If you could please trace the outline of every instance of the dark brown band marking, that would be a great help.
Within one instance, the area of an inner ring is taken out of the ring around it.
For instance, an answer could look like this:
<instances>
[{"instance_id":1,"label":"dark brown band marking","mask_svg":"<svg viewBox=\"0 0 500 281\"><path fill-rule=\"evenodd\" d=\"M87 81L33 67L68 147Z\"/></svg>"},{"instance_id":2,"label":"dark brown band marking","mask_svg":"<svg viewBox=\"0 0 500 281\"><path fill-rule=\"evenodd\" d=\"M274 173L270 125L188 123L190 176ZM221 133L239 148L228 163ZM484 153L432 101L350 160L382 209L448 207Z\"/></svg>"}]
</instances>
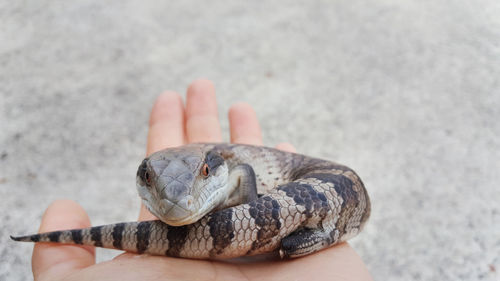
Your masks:
<instances>
[{"instance_id":1,"label":"dark brown band marking","mask_svg":"<svg viewBox=\"0 0 500 281\"><path fill-rule=\"evenodd\" d=\"M279 219L280 207L279 203L270 196L263 196L249 203L250 207L249 209L249 213L254 220L256 225L260 228L257 234L257 240L253 242L251 250L246 254L250 254L254 251L268 244L274 236L275 237L279 232L281 227L281 223Z\"/></svg>"},{"instance_id":2,"label":"dark brown band marking","mask_svg":"<svg viewBox=\"0 0 500 281\"><path fill-rule=\"evenodd\" d=\"M54 232L50 233L49 232L48 237L51 242L58 242L59 240L60 234L61 236L61 231L56 231Z\"/></svg>"},{"instance_id":3,"label":"dark brown band marking","mask_svg":"<svg viewBox=\"0 0 500 281\"><path fill-rule=\"evenodd\" d=\"M117 249L122 249L122 238L123 232L125 228L125 223L120 223L115 225L114 225L112 233L113 242L113 246Z\"/></svg>"},{"instance_id":4,"label":"dark brown band marking","mask_svg":"<svg viewBox=\"0 0 500 281\"><path fill-rule=\"evenodd\" d=\"M233 218L233 208L228 208L211 214L207 224L208 224L211 236L213 240L213 249L209 252L210 257L214 257L221 254L224 250L231 242L235 235L234 231Z\"/></svg>"},{"instance_id":5,"label":"dark brown band marking","mask_svg":"<svg viewBox=\"0 0 500 281\"><path fill-rule=\"evenodd\" d=\"M287 196L292 198L297 205L301 205L305 207L304 213L307 218L311 218L313 215L317 215L323 218L327 215L326 214L330 209L326 196L322 193L316 191L311 185L296 182L292 182L285 185L279 187L278 189L285 192Z\"/></svg>"},{"instance_id":6,"label":"dark brown band marking","mask_svg":"<svg viewBox=\"0 0 500 281\"><path fill-rule=\"evenodd\" d=\"M172 226L168 226L167 233L168 247L169 245L168 251L167 249L166 254L167 256L178 257L187 239L188 231L189 231L188 226L177 226L179 227Z\"/></svg>"},{"instance_id":7,"label":"dark brown band marking","mask_svg":"<svg viewBox=\"0 0 500 281\"><path fill-rule=\"evenodd\" d=\"M342 175L338 175L325 173L313 173L306 176L314 178L321 180L322 182L333 183L335 191L343 198L342 208L348 205L357 204L359 203L358 194L354 191L353 186L353 182L347 177Z\"/></svg>"},{"instance_id":8,"label":"dark brown band marking","mask_svg":"<svg viewBox=\"0 0 500 281\"><path fill-rule=\"evenodd\" d=\"M352 216L356 210L356 209L359 204L359 196L353 188L353 182L348 178L342 175L338 175L325 173L314 173L306 175L311 177L316 178L324 182L329 182L334 184L334 188L337 194L342 197L343 201L341 211L339 215L339 219L336 224L336 228L340 231L342 236L346 232L346 228L349 220Z\"/></svg>"},{"instance_id":9,"label":"dark brown band marking","mask_svg":"<svg viewBox=\"0 0 500 281\"><path fill-rule=\"evenodd\" d=\"M136 235L137 241L136 248L138 253L140 254L144 253L147 249L149 245L149 241L151 232L151 222L145 221L144 222L140 222L137 226L137 230Z\"/></svg>"},{"instance_id":10,"label":"dark brown band marking","mask_svg":"<svg viewBox=\"0 0 500 281\"><path fill-rule=\"evenodd\" d=\"M31 241L34 242L39 242L40 240L40 235L38 234L31 236Z\"/></svg>"},{"instance_id":11,"label":"dark brown band marking","mask_svg":"<svg viewBox=\"0 0 500 281\"><path fill-rule=\"evenodd\" d=\"M102 236L101 232L102 230L102 226L98 226L90 229L91 240L94 242L94 246L98 247L102 247L103 246L102 241Z\"/></svg>"},{"instance_id":12,"label":"dark brown band marking","mask_svg":"<svg viewBox=\"0 0 500 281\"><path fill-rule=\"evenodd\" d=\"M72 240L73 240L75 244L83 244L82 239L82 230L78 229L74 230L71 230Z\"/></svg>"}]
</instances>

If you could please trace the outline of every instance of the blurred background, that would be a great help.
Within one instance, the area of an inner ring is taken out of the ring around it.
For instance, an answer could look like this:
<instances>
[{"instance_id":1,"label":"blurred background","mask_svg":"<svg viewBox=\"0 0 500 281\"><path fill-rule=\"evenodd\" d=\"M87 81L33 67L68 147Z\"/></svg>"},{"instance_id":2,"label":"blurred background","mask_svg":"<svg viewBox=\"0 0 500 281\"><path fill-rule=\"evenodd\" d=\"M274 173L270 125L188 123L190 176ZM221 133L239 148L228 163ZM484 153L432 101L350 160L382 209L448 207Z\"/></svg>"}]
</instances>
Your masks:
<instances>
[{"instance_id":1,"label":"blurred background","mask_svg":"<svg viewBox=\"0 0 500 281\"><path fill-rule=\"evenodd\" d=\"M228 141L227 111L232 102L245 101L254 107L261 123L265 144L271 146L283 141L292 142L301 153L341 162L355 169L365 182L371 196L373 208L371 219L364 232L352 240L352 245L366 263L375 280L499 280L500 262L500 11L500 2L493 0L467 1L397 1L393 0L275 1L271 3L224 1L199 2L195 1L85 1L1 1L0 9L0 280L26 280L31 278L30 264L32 245L11 242L8 235L31 233L37 230L43 211L54 199L67 198L75 200L87 210L94 225L137 219L139 203L135 188L136 169L144 155L149 111L156 96L166 89L183 93L192 80L205 76L216 84L220 118ZM112 258L117 252L98 251L98 261Z\"/></svg>"}]
</instances>

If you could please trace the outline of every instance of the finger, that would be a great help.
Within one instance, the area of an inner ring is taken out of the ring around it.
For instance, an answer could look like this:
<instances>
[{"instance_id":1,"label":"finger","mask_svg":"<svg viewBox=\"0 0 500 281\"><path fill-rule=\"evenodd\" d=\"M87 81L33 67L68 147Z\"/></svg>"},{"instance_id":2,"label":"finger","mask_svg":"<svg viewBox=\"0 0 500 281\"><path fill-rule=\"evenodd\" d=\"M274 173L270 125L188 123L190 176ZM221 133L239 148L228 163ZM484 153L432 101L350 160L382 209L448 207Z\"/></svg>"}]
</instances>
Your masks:
<instances>
[{"instance_id":1,"label":"finger","mask_svg":"<svg viewBox=\"0 0 500 281\"><path fill-rule=\"evenodd\" d=\"M179 146L185 144L184 117L184 106L181 98L178 93L168 91L158 97L153 106L150 117L149 126L147 146L147 155L162 149L169 147Z\"/></svg>"},{"instance_id":2,"label":"finger","mask_svg":"<svg viewBox=\"0 0 500 281\"><path fill-rule=\"evenodd\" d=\"M186 140L184 126L184 106L180 95L174 92L167 91L159 96L154 103L150 116L147 146L147 150L146 154L148 155L165 148L179 146L185 144ZM147 210L142 203L139 215L139 220L147 220L156 219L156 217Z\"/></svg>"},{"instance_id":3,"label":"finger","mask_svg":"<svg viewBox=\"0 0 500 281\"><path fill-rule=\"evenodd\" d=\"M295 153L296 151L295 147L292 144L288 143L278 143L280 144L276 145L276 148L280 150L284 150L283 151Z\"/></svg>"},{"instance_id":4,"label":"finger","mask_svg":"<svg viewBox=\"0 0 500 281\"><path fill-rule=\"evenodd\" d=\"M95 264L95 251L94 247L87 246L65 245L50 243L36 243L34 247L32 259L32 269L35 280L55 280L86 267ZM67 200L59 200L51 204L44 213L40 227L39 232L45 232L59 230L90 227L90 221L86 213L81 206L73 201Z\"/></svg>"},{"instance_id":5,"label":"finger","mask_svg":"<svg viewBox=\"0 0 500 281\"><path fill-rule=\"evenodd\" d=\"M230 107L228 115L230 127L231 141L232 143L236 143L256 145L262 145L262 138L261 129L255 112L251 106L245 103L237 103Z\"/></svg>"},{"instance_id":6,"label":"finger","mask_svg":"<svg viewBox=\"0 0 500 281\"><path fill-rule=\"evenodd\" d=\"M220 124L219 124L214 85L211 81L204 79L199 79L191 84L187 90L186 111L186 129L187 139L189 143L196 142L219 142L222 140Z\"/></svg>"}]
</instances>

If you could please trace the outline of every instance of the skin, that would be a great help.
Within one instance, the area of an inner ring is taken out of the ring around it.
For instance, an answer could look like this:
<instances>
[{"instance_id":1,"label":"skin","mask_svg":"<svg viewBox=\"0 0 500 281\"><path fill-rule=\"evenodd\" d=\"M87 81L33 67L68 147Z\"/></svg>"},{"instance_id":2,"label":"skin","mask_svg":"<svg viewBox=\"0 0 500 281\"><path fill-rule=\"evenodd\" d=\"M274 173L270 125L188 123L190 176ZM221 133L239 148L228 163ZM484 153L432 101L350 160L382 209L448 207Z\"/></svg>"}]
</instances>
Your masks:
<instances>
[{"instance_id":1,"label":"skin","mask_svg":"<svg viewBox=\"0 0 500 281\"><path fill-rule=\"evenodd\" d=\"M372 280L371 276L360 258L347 242L308 256L291 260L262 259L244 263L232 262L193 260L124 253L110 261L95 264L95 252L94 247L45 243L35 243L32 259L32 269L35 280L217 280L305 280L306 278L314 280ZM166 92L158 97L152 109L149 125L147 148L148 155L163 148L177 146L192 142L222 142L221 131L217 111L214 85L209 80L201 79L193 82L188 88L185 107L179 94L172 92ZM83 208L73 201L61 200L53 203L48 207L43 216L39 232L73 228L82 228L91 226L89 218ZM231 107L228 114L230 125L231 142L258 145L262 145L261 131L254 111L248 104L238 103ZM142 205L140 212L139 220L155 219ZM284 143L276 147L288 151L295 151L292 145Z\"/></svg>"}]
</instances>

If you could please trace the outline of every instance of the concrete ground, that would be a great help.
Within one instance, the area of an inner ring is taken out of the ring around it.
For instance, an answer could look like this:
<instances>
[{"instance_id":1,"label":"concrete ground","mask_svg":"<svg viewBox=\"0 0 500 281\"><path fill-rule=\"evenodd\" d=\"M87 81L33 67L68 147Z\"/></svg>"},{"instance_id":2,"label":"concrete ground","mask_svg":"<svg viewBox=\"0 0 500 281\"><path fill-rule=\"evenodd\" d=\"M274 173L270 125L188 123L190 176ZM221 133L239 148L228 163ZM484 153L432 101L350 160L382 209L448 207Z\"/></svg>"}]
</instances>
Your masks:
<instances>
[{"instance_id":1,"label":"concrete ground","mask_svg":"<svg viewBox=\"0 0 500 281\"><path fill-rule=\"evenodd\" d=\"M161 91L168 89L184 92L189 82L198 77L207 77L216 83L223 129L227 133L226 111L233 102L245 101L254 106L262 125L266 145L289 140L303 153L339 161L353 167L362 177L372 198L373 210L371 220L364 232L351 242L377 280L500 280L500 33L500 3L494 0L468 1L357 1L275 1L271 3L215 1L206 2L182 1L83 1L3 1L0 7L0 280L26 280L30 278L31 245L11 242L8 235L36 232L43 211L53 199L68 198L77 201L88 211L94 225L136 219L139 203L135 188L135 171L144 155L148 114L153 101ZM110 259L115 253L102 250L99 260Z\"/></svg>"}]
</instances>

